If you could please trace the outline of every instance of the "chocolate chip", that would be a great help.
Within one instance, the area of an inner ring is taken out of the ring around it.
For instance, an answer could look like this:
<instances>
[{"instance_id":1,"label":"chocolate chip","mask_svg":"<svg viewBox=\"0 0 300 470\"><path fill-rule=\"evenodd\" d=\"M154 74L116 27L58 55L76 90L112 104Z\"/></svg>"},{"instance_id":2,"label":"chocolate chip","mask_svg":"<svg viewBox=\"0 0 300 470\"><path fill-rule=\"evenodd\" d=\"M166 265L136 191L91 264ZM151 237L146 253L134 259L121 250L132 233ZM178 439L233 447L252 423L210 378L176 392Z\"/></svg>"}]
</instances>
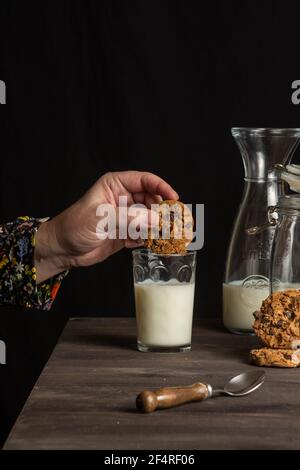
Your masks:
<instances>
[{"instance_id":1,"label":"chocolate chip","mask_svg":"<svg viewBox=\"0 0 300 470\"><path fill-rule=\"evenodd\" d=\"M260 311L255 311L253 314L254 318L257 320L259 320L261 318L261 314L262 315Z\"/></svg>"},{"instance_id":2,"label":"chocolate chip","mask_svg":"<svg viewBox=\"0 0 300 470\"><path fill-rule=\"evenodd\" d=\"M291 355L289 354L285 354L283 355L284 359L289 360L291 360Z\"/></svg>"},{"instance_id":3,"label":"chocolate chip","mask_svg":"<svg viewBox=\"0 0 300 470\"><path fill-rule=\"evenodd\" d=\"M283 321L281 320L280 319L277 323L276 327L279 328L281 328L283 324Z\"/></svg>"},{"instance_id":4,"label":"chocolate chip","mask_svg":"<svg viewBox=\"0 0 300 470\"><path fill-rule=\"evenodd\" d=\"M292 320L295 316L294 312L289 310L285 310L284 313L289 320Z\"/></svg>"}]
</instances>

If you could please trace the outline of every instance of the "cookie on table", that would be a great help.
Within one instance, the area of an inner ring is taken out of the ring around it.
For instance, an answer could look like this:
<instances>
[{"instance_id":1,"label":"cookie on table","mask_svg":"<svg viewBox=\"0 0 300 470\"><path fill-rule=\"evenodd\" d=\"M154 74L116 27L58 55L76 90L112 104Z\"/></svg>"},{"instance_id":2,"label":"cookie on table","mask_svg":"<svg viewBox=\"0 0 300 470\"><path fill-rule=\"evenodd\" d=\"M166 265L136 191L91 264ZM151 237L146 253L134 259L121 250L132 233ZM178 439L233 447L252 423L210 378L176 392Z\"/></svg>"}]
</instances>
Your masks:
<instances>
[{"instance_id":1,"label":"cookie on table","mask_svg":"<svg viewBox=\"0 0 300 470\"><path fill-rule=\"evenodd\" d=\"M280 349L262 348L260 349L254 349L250 351L250 362L258 366L265 367L271 367L294 368L300 366L300 351L288 349Z\"/></svg>"},{"instance_id":2,"label":"cookie on table","mask_svg":"<svg viewBox=\"0 0 300 470\"><path fill-rule=\"evenodd\" d=\"M300 290L289 289L289 290L275 292L265 299L262 304L260 311L254 312L255 321L253 327L256 334L268 348L289 349L296 349L300 348Z\"/></svg>"},{"instance_id":3,"label":"cookie on table","mask_svg":"<svg viewBox=\"0 0 300 470\"><path fill-rule=\"evenodd\" d=\"M148 233L148 239L145 241L144 246L153 252L159 254L179 254L186 253L186 249L193 238L193 226L194 224L192 215L189 209L182 202L173 200L165 200L160 203L156 209L158 211L159 217L158 231L156 232L150 229Z\"/></svg>"}]
</instances>

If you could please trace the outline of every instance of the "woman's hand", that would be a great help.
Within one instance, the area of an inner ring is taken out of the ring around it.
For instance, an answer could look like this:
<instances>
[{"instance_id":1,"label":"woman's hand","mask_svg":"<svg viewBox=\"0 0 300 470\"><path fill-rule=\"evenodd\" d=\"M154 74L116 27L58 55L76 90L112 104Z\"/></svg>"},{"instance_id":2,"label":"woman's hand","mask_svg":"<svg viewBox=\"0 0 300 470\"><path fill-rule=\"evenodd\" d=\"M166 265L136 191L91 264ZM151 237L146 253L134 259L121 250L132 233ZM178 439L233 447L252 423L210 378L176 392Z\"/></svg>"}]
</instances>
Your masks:
<instances>
[{"instance_id":1,"label":"woman's hand","mask_svg":"<svg viewBox=\"0 0 300 470\"><path fill-rule=\"evenodd\" d=\"M125 239L114 238L99 239L96 228L100 218L96 213L98 207L103 204L109 204L117 210L120 196L126 196L128 207L135 203L141 203L150 208L151 204L156 204L162 199L178 199L178 195L169 184L152 173L133 171L109 173L102 176L81 199L53 219L42 224L37 232L35 242L35 264L37 271L37 284L59 273L73 267L93 265L103 260L124 247L135 247L141 245L141 240L134 240L129 237ZM140 225L150 222L150 212L146 211L140 215Z\"/></svg>"}]
</instances>

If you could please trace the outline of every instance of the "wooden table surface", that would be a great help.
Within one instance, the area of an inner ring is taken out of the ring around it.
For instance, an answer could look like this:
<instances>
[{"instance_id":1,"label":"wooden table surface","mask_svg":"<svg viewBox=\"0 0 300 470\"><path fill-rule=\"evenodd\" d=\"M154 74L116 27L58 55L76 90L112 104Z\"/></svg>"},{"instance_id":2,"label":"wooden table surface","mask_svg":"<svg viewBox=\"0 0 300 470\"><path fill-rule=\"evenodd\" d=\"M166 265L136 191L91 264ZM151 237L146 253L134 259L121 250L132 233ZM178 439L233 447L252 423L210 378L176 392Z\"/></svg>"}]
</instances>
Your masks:
<instances>
[{"instance_id":1,"label":"wooden table surface","mask_svg":"<svg viewBox=\"0 0 300 470\"><path fill-rule=\"evenodd\" d=\"M194 327L193 348L190 353L170 354L140 353L135 348L135 320L130 318L80 318L70 320L59 342L12 430L4 449L170 449L300 449L300 369L266 369L267 377L265 384L251 395L239 398L220 397L146 415L135 411L135 397L142 390L164 386L187 385L201 380L218 387L223 385L229 378L243 371L255 367L248 364L248 350L258 344L256 338L232 335L226 332L214 322L203 322Z\"/></svg>"}]
</instances>

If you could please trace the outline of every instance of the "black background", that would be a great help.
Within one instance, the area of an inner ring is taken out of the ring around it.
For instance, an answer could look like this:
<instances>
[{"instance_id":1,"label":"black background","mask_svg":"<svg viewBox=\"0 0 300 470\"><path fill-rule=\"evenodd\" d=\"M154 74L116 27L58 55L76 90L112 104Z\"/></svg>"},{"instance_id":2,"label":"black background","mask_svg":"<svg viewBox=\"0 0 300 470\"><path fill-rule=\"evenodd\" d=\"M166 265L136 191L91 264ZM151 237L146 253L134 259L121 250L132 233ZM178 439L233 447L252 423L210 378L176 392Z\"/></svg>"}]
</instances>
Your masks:
<instances>
[{"instance_id":1,"label":"black background","mask_svg":"<svg viewBox=\"0 0 300 470\"><path fill-rule=\"evenodd\" d=\"M205 248L199 253L195 313L199 317L221 315L221 289L226 250L234 217L242 194L243 168L238 150L230 134L231 126L280 127L299 127L300 108L291 103L291 82L299 78L299 35L300 9L294 2L256 1L174 1L112 0L28 1L0 0L0 78L7 84L7 104L0 107L0 221L7 221L24 214L42 217L55 215L74 201L101 175L108 170L138 169L155 172L171 183L185 202L205 204ZM4 436L49 355L68 316L83 315L134 315L130 252L123 251L100 265L70 273L51 312L36 312L13 308L0 308L0 338L7 343L7 366L0 366L0 427Z\"/></svg>"}]
</instances>

